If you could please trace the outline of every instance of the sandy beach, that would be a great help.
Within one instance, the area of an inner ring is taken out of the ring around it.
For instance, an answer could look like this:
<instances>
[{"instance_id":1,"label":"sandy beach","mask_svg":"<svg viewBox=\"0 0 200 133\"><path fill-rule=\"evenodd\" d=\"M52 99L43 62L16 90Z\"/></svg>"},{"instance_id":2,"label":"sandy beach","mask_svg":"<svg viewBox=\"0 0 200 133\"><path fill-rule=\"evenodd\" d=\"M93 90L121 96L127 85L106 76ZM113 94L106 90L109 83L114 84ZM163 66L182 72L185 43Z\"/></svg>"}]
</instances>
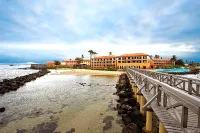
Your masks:
<instances>
[{"instance_id":1,"label":"sandy beach","mask_svg":"<svg viewBox=\"0 0 200 133\"><path fill-rule=\"evenodd\" d=\"M58 74L63 75L92 75L96 76L94 75L99 76L117 76L121 74L122 73L124 72L120 71L109 71L95 70L81 69L68 69L64 70L56 70L54 71L58 71Z\"/></svg>"}]
</instances>

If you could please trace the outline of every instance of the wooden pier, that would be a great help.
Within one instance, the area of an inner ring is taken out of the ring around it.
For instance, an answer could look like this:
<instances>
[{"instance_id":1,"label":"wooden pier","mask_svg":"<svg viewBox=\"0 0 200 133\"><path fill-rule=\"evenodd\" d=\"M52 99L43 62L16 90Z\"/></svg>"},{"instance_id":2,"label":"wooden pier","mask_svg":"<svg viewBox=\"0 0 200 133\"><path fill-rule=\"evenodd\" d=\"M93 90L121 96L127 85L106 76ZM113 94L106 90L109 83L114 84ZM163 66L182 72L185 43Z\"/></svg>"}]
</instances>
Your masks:
<instances>
[{"instance_id":1,"label":"wooden pier","mask_svg":"<svg viewBox=\"0 0 200 133\"><path fill-rule=\"evenodd\" d=\"M159 126L159 133L200 133L200 80L188 78L183 77L175 75L156 72L146 70L142 70L133 68L126 68L127 74L132 83L135 96L140 104L141 108L141 113L146 113L146 132L152 132L152 112L154 112L160 121Z\"/></svg>"}]
</instances>

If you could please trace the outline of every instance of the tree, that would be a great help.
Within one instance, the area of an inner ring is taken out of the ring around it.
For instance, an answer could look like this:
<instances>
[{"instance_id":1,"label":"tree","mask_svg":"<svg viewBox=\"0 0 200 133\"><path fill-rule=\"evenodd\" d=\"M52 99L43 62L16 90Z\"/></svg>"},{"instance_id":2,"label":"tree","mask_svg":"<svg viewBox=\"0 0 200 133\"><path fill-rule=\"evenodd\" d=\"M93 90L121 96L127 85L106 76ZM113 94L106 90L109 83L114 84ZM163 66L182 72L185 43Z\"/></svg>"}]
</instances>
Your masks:
<instances>
[{"instance_id":1,"label":"tree","mask_svg":"<svg viewBox=\"0 0 200 133\"><path fill-rule=\"evenodd\" d=\"M75 60L77 60L77 64L80 64L81 63L83 59L78 57L76 57Z\"/></svg>"},{"instance_id":2,"label":"tree","mask_svg":"<svg viewBox=\"0 0 200 133\"><path fill-rule=\"evenodd\" d=\"M84 59L84 55L82 53L82 59Z\"/></svg>"},{"instance_id":3,"label":"tree","mask_svg":"<svg viewBox=\"0 0 200 133\"><path fill-rule=\"evenodd\" d=\"M112 54L112 52L109 52L109 56L113 55Z\"/></svg>"},{"instance_id":4,"label":"tree","mask_svg":"<svg viewBox=\"0 0 200 133\"><path fill-rule=\"evenodd\" d=\"M93 52L93 54L95 57L98 53L97 52Z\"/></svg>"},{"instance_id":5,"label":"tree","mask_svg":"<svg viewBox=\"0 0 200 133\"><path fill-rule=\"evenodd\" d=\"M176 55L173 55L171 59L170 59L173 64L174 61L176 65L177 58Z\"/></svg>"},{"instance_id":6,"label":"tree","mask_svg":"<svg viewBox=\"0 0 200 133\"><path fill-rule=\"evenodd\" d=\"M61 62L57 60L54 60L54 63L56 66L57 69L57 66L61 64Z\"/></svg>"},{"instance_id":7,"label":"tree","mask_svg":"<svg viewBox=\"0 0 200 133\"><path fill-rule=\"evenodd\" d=\"M176 59L175 65L182 66L184 66L185 65L183 60L182 59L178 59L177 61Z\"/></svg>"},{"instance_id":8,"label":"tree","mask_svg":"<svg viewBox=\"0 0 200 133\"><path fill-rule=\"evenodd\" d=\"M94 50L89 50L88 52L90 55L90 67L91 65L92 54L93 55L99 54L93 51Z\"/></svg>"},{"instance_id":9,"label":"tree","mask_svg":"<svg viewBox=\"0 0 200 133\"><path fill-rule=\"evenodd\" d=\"M94 52L93 50L89 50L88 52L90 55L90 67L91 65L91 59Z\"/></svg>"},{"instance_id":10,"label":"tree","mask_svg":"<svg viewBox=\"0 0 200 133\"><path fill-rule=\"evenodd\" d=\"M160 56L159 55L155 55L155 58L159 58Z\"/></svg>"}]
</instances>

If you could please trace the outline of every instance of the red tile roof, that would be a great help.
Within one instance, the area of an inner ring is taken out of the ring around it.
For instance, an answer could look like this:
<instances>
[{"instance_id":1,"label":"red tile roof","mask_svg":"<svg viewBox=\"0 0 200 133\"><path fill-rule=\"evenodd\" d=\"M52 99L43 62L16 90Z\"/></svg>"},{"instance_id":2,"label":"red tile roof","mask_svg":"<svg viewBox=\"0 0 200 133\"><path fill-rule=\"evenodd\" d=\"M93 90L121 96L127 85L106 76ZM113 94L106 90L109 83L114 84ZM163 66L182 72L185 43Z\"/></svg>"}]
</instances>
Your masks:
<instances>
[{"instance_id":1,"label":"red tile roof","mask_svg":"<svg viewBox=\"0 0 200 133\"><path fill-rule=\"evenodd\" d=\"M114 56L112 55L110 56L99 56L95 57L95 59L98 58L114 58L118 56Z\"/></svg>"},{"instance_id":2,"label":"red tile roof","mask_svg":"<svg viewBox=\"0 0 200 133\"><path fill-rule=\"evenodd\" d=\"M124 57L137 56L150 56L148 54L142 53L133 53L129 54L124 54L117 57Z\"/></svg>"},{"instance_id":3,"label":"red tile roof","mask_svg":"<svg viewBox=\"0 0 200 133\"><path fill-rule=\"evenodd\" d=\"M63 60L63 62L77 62L79 60Z\"/></svg>"}]
</instances>

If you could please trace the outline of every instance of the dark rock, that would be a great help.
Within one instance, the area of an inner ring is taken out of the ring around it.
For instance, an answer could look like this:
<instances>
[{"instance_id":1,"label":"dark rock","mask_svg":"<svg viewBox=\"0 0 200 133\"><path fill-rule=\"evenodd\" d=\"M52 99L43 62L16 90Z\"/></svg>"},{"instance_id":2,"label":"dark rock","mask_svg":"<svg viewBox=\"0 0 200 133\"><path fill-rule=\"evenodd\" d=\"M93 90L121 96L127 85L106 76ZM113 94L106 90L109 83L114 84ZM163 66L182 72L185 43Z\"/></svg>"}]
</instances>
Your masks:
<instances>
[{"instance_id":1,"label":"dark rock","mask_svg":"<svg viewBox=\"0 0 200 133\"><path fill-rule=\"evenodd\" d=\"M25 129L18 129L17 128L16 133L26 133L28 131Z\"/></svg>"},{"instance_id":2,"label":"dark rock","mask_svg":"<svg viewBox=\"0 0 200 133\"><path fill-rule=\"evenodd\" d=\"M132 123L129 124L125 127L123 128L122 133L143 133L141 131L136 124Z\"/></svg>"},{"instance_id":3,"label":"dark rock","mask_svg":"<svg viewBox=\"0 0 200 133\"><path fill-rule=\"evenodd\" d=\"M5 111L5 107L1 107L0 110L0 112L4 112Z\"/></svg>"},{"instance_id":4,"label":"dark rock","mask_svg":"<svg viewBox=\"0 0 200 133\"><path fill-rule=\"evenodd\" d=\"M121 98L131 98L132 97L132 93L130 92L120 91L122 92L119 92L118 96Z\"/></svg>"},{"instance_id":5,"label":"dark rock","mask_svg":"<svg viewBox=\"0 0 200 133\"><path fill-rule=\"evenodd\" d=\"M57 127L58 125L54 122L50 122L44 123L45 122L42 123L37 125L37 127L33 128L32 131L38 133L53 133Z\"/></svg>"},{"instance_id":6,"label":"dark rock","mask_svg":"<svg viewBox=\"0 0 200 133\"><path fill-rule=\"evenodd\" d=\"M131 119L130 115L124 115L123 114L122 119L125 125L127 125L131 123L132 123L132 119Z\"/></svg>"},{"instance_id":7,"label":"dark rock","mask_svg":"<svg viewBox=\"0 0 200 133\"><path fill-rule=\"evenodd\" d=\"M107 116L103 119L103 123L105 123L109 121L113 121L114 119L114 117L112 116Z\"/></svg>"},{"instance_id":8,"label":"dark rock","mask_svg":"<svg viewBox=\"0 0 200 133\"><path fill-rule=\"evenodd\" d=\"M66 132L67 133L71 133L75 132L75 128L71 128L71 130Z\"/></svg>"},{"instance_id":9,"label":"dark rock","mask_svg":"<svg viewBox=\"0 0 200 133\"><path fill-rule=\"evenodd\" d=\"M44 76L46 74L50 72L46 70L42 70L36 73L31 74L19 77L17 77L13 79L4 79L3 82L0 82L0 94L3 94L10 91L14 91L18 89L19 87L24 85L27 82L29 82L36 79L38 77Z\"/></svg>"},{"instance_id":10,"label":"dark rock","mask_svg":"<svg viewBox=\"0 0 200 133\"><path fill-rule=\"evenodd\" d=\"M107 130L111 128L112 127L112 123L113 122L110 121L106 122L104 128L103 126L103 130Z\"/></svg>"}]
</instances>

